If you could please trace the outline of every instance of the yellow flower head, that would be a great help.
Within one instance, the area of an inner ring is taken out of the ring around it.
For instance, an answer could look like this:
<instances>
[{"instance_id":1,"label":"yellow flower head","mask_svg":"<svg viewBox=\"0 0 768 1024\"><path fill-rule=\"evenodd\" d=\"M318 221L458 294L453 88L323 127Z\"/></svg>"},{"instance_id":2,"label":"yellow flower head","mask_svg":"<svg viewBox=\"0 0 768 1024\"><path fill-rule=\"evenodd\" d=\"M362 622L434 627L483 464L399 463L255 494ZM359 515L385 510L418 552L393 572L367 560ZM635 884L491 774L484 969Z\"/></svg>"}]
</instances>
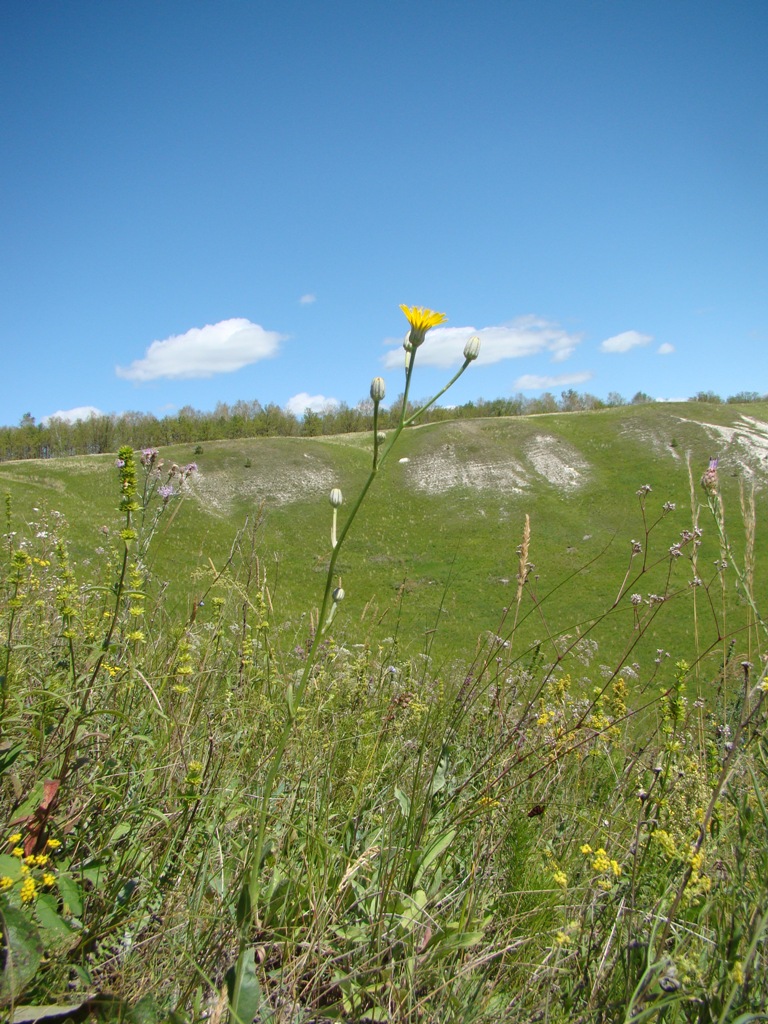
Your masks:
<instances>
[{"instance_id":1,"label":"yellow flower head","mask_svg":"<svg viewBox=\"0 0 768 1024\"><path fill-rule=\"evenodd\" d=\"M423 343L428 330L447 321L447 315L426 308L401 305L401 309L405 315L411 327L407 340L412 348L416 348Z\"/></svg>"}]
</instances>

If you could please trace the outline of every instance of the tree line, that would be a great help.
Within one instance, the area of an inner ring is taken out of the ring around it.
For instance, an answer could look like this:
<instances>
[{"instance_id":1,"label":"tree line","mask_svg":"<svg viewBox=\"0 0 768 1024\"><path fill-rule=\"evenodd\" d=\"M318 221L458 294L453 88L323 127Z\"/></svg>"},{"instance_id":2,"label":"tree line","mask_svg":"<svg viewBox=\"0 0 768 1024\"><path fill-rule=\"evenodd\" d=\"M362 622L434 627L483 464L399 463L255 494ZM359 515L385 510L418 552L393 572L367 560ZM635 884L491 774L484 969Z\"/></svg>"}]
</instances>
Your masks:
<instances>
[{"instance_id":1,"label":"tree line","mask_svg":"<svg viewBox=\"0 0 768 1024\"><path fill-rule=\"evenodd\" d=\"M122 444L138 448L241 438L291 436L322 436L371 430L373 425L372 402L366 398L352 407L345 403L330 404L320 411L306 409L302 417L272 402L264 406L257 400L217 404L214 410L205 412L186 406L174 414L159 418L150 413L136 412L96 415L73 423L61 418L51 418L39 423L27 412L17 426L0 427L0 461L48 458L115 452ZM655 399L640 390L629 401L616 392L610 392L606 399L568 389L557 398L550 391L533 398L519 393L511 397L488 400L481 398L454 407L436 406L422 415L420 422L427 423L466 418L506 417L544 413L586 411L619 406L651 403ZM744 403L768 400L768 395L744 391L723 399L711 390L693 395L688 401L720 403ZM400 395L389 409L380 409L379 424L382 431L394 425L394 416L399 415L402 399ZM417 410L423 402L409 402L409 414Z\"/></svg>"}]
</instances>

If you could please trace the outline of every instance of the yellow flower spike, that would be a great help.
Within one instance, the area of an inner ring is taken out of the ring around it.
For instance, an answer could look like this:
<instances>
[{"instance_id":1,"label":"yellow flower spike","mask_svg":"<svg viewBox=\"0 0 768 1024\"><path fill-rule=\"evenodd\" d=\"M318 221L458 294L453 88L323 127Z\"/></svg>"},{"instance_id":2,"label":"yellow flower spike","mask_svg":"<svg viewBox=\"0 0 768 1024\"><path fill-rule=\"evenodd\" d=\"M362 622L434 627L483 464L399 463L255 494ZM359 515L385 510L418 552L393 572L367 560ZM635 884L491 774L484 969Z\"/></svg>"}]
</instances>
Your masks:
<instances>
[{"instance_id":1,"label":"yellow flower spike","mask_svg":"<svg viewBox=\"0 0 768 1024\"><path fill-rule=\"evenodd\" d=\"M428 330L447 321L447 316L443 313L433 311L427 308L419 307L411 307L401 304L400 307L407 319L411 327L407 340L412 348L416 348L423 343Z\"/></svg>"}]
</instances>

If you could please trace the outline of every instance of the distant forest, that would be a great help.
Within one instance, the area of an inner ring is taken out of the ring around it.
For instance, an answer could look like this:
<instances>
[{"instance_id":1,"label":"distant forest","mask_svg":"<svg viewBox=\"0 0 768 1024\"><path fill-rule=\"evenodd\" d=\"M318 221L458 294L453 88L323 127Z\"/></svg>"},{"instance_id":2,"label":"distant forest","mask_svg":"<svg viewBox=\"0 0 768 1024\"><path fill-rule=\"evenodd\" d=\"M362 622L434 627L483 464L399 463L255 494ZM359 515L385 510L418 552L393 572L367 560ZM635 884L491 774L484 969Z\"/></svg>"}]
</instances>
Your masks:
<instances>
[{"instance_id":1,"label":"distant forest","mask_svg":"<svg viewBox=\"0 0 768 1024\"><path fill-rule=\"evenodd\" d=\"M329 405L321 411L306 410L301 417L273 403L264 406L258 401L239 401L231 405L220 402L212 412L202 412L188 406L160 419L151 414L136 412L98 415L71 423L63 419L52 418L39 425L31 414L25 414L18 426L0 427L0 461L62 457L115 452L121 445L132 445L135 449L227 439L285 436L319 436L372 430L372 402L367 398L352 408L345 403ZM421 416L419 422L428 423L452 419L519 416L543 413L585 411L628 405L651 403L655 399L640 391L629 400L612 391L605 400L570 389L562 392L559 399L548 391L533 399L517 393L514 397L486 400L482 398L452 407L439 406L431 408ZM724 399L710 391L697 393L688 400L713 403L741 403L768 400L768 396L752 392L742 392ZM389 409L379 410L379 428L384 430L393 425L402 401L402 394ZM424 402L409 403L409 412L415 412Z\"/></svg>"}]
</instances>

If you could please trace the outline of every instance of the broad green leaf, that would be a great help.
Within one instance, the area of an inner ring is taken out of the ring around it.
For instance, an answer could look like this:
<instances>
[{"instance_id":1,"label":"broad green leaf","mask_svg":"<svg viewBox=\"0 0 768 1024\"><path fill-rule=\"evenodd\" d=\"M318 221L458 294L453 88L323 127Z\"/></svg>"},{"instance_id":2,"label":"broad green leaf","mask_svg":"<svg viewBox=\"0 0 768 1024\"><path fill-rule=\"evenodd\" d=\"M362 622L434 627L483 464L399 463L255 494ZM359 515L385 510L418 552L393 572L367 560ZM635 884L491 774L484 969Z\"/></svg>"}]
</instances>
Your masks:
<instances>
[{"instance_id":1,"label":"broad green leaf","mask_svg":"<svg viewBox=\"0 0 768 1024\"><path fill-rule=\"evenodd\" d=\"M65 922L58 913L57 908L58 900L50 894L46 893L39 896L35 906L35 912L42 930L41 937L46 948L56 947L60 949L70 947L78 938L78 932Z\"/></svg>"},{"instance_id":2,"label":"broad green leaf","mask_svg":"<svg viewBox=\"0 0 768 1024\"><path fill-rule=\"evenodd\" d=\"M82 895L80 888L76 882L69 875L63 874L59 874L57 878L57 886L65 906L74 917L80 918L83 912Z\"/></svg>"},{"instance_id":3,"label":"broad green leaf","mask_svg":"<svg viewBox=\"0 0 768 1024\"><path fill-rule=\"evenodd\" d=\"M262 995L255 968L255 951L251 946L239 957L237 965L227 972L226 980L230 1002L231 1011L235 1021L241 1024L250 1024L258 1015L262 1005Z\"/></svg>"},{"instance_id":4,"label":"broad green leaf","mask_svg":"<svg viewBox=\"0 0 768 1024\"><path fill-rule=\"evenodd\" d=\"M15 1001L36 974L42 958L43 946L37 930L22 911L11 906L4 897L0 897L0 923L3 935L3 966L0 975L0 1005Z\"/></svg>"},{"instance_id":5,"label":"broad green leaf","mask_svg":"<svg viewBox=\"0 0 768 1024\"><path fill-rule=\"evenodd\" d=\"M66 1004L55 1004L39 1006L27 1005L17 1006L10 1020L10 1024L35 1024L50 1018L63 1019L75 1014L88 1004L90 996L76 1003Z\"/></svg>"},{"instance_id":6,"label":"broad green leaf","mask_svg":"<svg viewBox=\"0 0 768 1024\"><path fill-rule=\"evenodd\" d=\"M21 876L21 862L19 858L11 856L7 854L0 854L0 877L4 876L9 877L16 882Z\"/></svg>"},{"instance_id":7,"label":"broad green leaf","mask_svg":"<svg viewBox=\"0 0 768 1024\"><path fill-rule=\"evenodd\" d=\"M401 811L404 817L408 818L410 814L411 804L410 798L398 787L395 787L394 794L398 802Z\"/></svg>"},{"instance_id":8,"label":"broad green leaf","mask_svg":"<svg viewBox=\"0 0 768 1024\"><path fill-rule=\"evenodd\" d=\"M414 887L417 886L423 874L428 868L450 845L453 841L457 833L457 828L451 828L445 833L435 839L426 849L418 865L413 883Z\"/></svg>"}]
</instances>

